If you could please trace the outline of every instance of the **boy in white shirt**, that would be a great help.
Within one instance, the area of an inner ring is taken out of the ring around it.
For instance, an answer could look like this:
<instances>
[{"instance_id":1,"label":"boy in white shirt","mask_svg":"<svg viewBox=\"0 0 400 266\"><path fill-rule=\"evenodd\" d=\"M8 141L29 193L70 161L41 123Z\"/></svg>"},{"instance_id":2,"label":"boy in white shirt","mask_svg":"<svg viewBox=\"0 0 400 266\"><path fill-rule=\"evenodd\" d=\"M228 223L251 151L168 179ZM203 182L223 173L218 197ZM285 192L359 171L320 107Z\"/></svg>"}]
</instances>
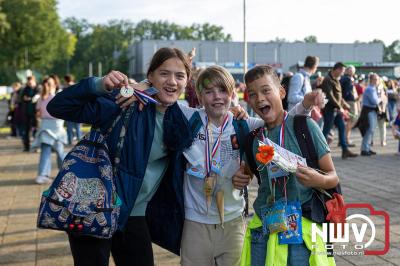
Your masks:
<instances>
[{"instance_id":1,"label":"boy in white shirt","mask_svg":"<svg viewBox=\"0 0 400 266\"><path fill-rule=\"evenodd\" d=\"M181 245L181 265L239 265L240 257L244 235L244 222L242 216L245 202L239 191L250 182L250 176L244 173L244 165L240 163L240 154L235 130L233 124L233 115L229 110L235 83L232 75L223 68L218 66L212 66L202 71L196 83L196 91L199 100L204 108L200 110L179 106L189 121L197 111L201 120L201 126L192 145L184 154L188 162L185 175L184 188L185 220ZM246 121L250 131L264 125L264 120L249 117ZM289 114L308 114L310 110L305 109L301 101L291 110ZM305 101L309 103L308 107L320 98L318 93L314 93L305 97ZM217 207L217 195L222 195L224 204ZM208 183L209 193L206 197L205 187ZM219 217L221 212L224 212L223 218Z\"/></svg>"}]
</instances>

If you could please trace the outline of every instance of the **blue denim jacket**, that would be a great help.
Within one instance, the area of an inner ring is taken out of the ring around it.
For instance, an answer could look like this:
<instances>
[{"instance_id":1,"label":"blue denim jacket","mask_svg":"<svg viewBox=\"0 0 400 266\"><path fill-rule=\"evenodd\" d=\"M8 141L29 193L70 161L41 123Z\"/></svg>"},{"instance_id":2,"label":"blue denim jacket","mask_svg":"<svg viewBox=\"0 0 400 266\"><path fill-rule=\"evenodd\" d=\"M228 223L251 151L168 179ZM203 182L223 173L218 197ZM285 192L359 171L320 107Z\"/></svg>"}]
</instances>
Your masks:
<instances>
[{"instance_id":1,"label":"blue denim jacket","mask_svg":"<svg viewBox=\"0 0 400 266\"><path fill-rule=\"evenodd\" d=\"M362 102L362 106L364 106L372 108L377 108L379 101L378 95L377 92L376 87L374 86L369 85L364 92Z\"/></svg>"},{"instance_id":2,"label":"blue denim jacket","mask_svg":"<svg viewBox=\"0 0 400 266\"><path fill-rule=\"evenodd\" d=\"M175 253L179 254L184 218L183 188L184 158L181 152L190 146L193 140L188 122L176 103L165 111L163 126L164 130L163 142L168 149L169 163L166 172L156 193L148 205L146 216L153 242ZM121 161L117 169L116 186L117 192L122 201L121 212L119 222L119 229L123 230L134 204L143 181L153 139L155 126L155 105L151 104L140 111L137 107L131 117L127 130L124 146L121 152ZM109 128L121 109L115 102L115 97L118 92L110 93L96 87L97 78L87 78L57 94L47 106L48 112L55 117L69 121L90 124L105 131ZM123 121L119 121L107 139L111 160L113 161L115 149Z\"/></svg>"}]
</instances>

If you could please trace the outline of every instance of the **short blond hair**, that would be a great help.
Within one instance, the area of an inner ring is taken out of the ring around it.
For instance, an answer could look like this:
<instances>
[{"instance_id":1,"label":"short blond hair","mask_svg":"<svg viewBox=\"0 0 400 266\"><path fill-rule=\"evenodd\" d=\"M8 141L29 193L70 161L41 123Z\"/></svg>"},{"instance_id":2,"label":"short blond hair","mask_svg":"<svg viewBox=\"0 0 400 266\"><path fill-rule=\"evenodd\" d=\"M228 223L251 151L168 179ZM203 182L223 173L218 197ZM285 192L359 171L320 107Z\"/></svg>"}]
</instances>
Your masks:
<instances>
[{"instance_id":1,"label":"short blond hair","mask_svg":"<svg viewBox=\"0 0 400 266\"><path fill-rule=\"evenodd\" d=\"M226 89L229 95L233 95L232 94L235 88L235 82L233 77L225 68L218 66L211 66L201 71L196 82L196 92L199 96L205 87L206 88L211 85L214 86Z\"/></svg>"}]
</instances>

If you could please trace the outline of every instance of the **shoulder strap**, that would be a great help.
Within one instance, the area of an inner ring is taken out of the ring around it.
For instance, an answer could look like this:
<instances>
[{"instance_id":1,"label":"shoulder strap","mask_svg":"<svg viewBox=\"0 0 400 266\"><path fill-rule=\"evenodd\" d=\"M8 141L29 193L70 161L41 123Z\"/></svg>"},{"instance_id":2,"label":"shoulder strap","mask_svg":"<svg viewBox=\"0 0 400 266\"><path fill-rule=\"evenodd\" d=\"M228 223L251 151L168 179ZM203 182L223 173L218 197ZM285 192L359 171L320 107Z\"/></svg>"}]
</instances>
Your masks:
<instances>
[{"instance_id":1,"label":"shoulder strap","mask_svg":"<svg viewBox=\"0 0 400 266\"><path fill-rule=\"evenodd\" d=\"M245 141L246 137L249 133L249 129L247 121L234 119L232 123L234 127L236 135L238 140L240 151L240 162L242 161L245 147L246 146ZM245 202L245 207L243 211L244 217L248 217L249 202L248 197L248 189L246 185L242 191Z\"/></svg>"},{"instance_id":2,"label":"shoulder strap","mask_svg":"<svg viewBox=\"0 0 400 266\"><path fill-rule=\"evenodd\" d=\"M135 107L135 105L131 105L125 112L122 112L120 118L124 117L123 118L123 124L120 133L118 141L116 148L114 162L114 172L116 169L116 164L117 166L120 162L120 157L123 146L125 141L125 137L131 116Z\"/></svg>"},{"instance_id":3,"label":"shoulder strap","mask_svg":"<svg viewBox=\"0 0 400 266\"><path fill-rule=\"evenodd\" d=\"M200 115L198 111L195 111L191 117L190 117L189 121L189 125L192 133L192 137L195 138L199 131L202 125L202 121Z\"/></svg>"},{"instance_id":4,"label":"shoulder strap","mask_svg":"<svg viewBox=\"0 0 400 266\"><path fill-rule=\"evenodd\" d=\"M245 145L246 145L245 142L246 137L249 132L249 128L246 120L240 120L234 119L232 123L234 127L236 135L237 135L240 151L240 161L242 161L242 158L244 153Z\"/></svg>"},{"instance_id":5,"label":"shoulder strap","mask_svg":"<svg viewBox=\"0 0 400 266\"><path fill-rule=\"evenodd\" d=\"M308 117L303 115L296 115L294 118L294 129L296 137L298 143L303 156L306 157L307 165L315 169L319 169L318 158L314 143L312 138L308 127L307 122ZM330 194L337 193L341 194L341 188L340 183L334 188L325 190Z\"/></svg>"},{"instance_id":6,"label":"shoulder strap","mask_svg":"<svg viewBox=\"0 0 400 266\"><path fill-rule=\"evenodd\" d=\"M255 159L255 157L253 151L253 144L254 138L258 135L262 128L261 127L252 131L248 134L247 135L245 139L244 152L245 153L248 165L253 174L257 177L258 184L260 185L261 181L259 173L257 169L257 165Z\"/></svg>"},{"instance_id":7,"label":"shoulder strap","mask_svg":"<svg viewBox=\"0 0 400 266\"><path fill-rule=\"evenodd\" d=\"M307 123L307 116L301 115L296 115L294 118L294 129L296 137L298 143L303 156L304 157L305 157L307 161L307 165L313 168L318 169L319 169L318 161L318 157L316 151L310 132Z\"/></svg>"},{"instance_id":8,"label":"shoulder strap","mask_svg":"<svg viewBox=\"0 0 400 266\"><path fill-rule=\"evenodd\" d=\"M301 71L300 73L303 78L303 83L301 89L302 92L305 86L306 80L306 75L304 75Z\"/></svg>"}]
</instances>

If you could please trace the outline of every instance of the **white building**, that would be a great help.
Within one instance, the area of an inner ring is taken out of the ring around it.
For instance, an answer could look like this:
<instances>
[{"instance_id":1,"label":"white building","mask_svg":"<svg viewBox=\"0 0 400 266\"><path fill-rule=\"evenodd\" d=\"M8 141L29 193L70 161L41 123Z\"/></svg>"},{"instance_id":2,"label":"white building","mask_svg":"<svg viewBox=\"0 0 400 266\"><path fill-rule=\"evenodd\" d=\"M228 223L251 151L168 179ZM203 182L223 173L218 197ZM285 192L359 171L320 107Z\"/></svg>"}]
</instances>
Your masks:
<instances>
[{"instance_id":1,"label":"white building","mask_svg":"<svg viewBox=\"0 0 400 266\"><path fill-rule=\"evenodd\" d=\"M321 62L335 62L340 61L344 63L365 64L365 63L378 64L383 62L384 46L379 43L368 44L364 43L349 43L345 44L327 43L305 43L301 42L289 43L263 42L249 42L247 50L248 56L248 69L257 64L269 64L275 66L278 70L285 72L309 55L318 56ZM142 79L145 75L152 56L160 47L176 47L188 52L194 47L196 47L196 56L194 59L195 66L202 67L217 64L225 67L238 79L242 79L243 75L243 42L194 41L187 40L177 41L153 40L145 40L131 45L129 53L130 66L128 74L136 79Z\"/></svg>"}]
</instances>

